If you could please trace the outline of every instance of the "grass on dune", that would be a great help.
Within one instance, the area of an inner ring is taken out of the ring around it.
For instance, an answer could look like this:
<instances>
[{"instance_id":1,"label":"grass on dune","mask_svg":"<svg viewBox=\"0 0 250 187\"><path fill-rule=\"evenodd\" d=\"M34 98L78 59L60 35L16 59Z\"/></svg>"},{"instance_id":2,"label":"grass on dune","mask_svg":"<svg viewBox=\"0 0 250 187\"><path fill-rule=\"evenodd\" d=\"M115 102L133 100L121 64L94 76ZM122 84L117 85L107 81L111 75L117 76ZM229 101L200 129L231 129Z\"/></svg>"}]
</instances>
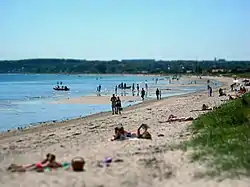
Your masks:
<instances>
[{"instance_id":1,"label":"grass on dune","mask_svg":"<svg viewBox=\"0 0 250 187\"><path fill-rule=\"evenodd\" d=\"M194 149L194 151L191 156L192 161L204 161L208 164L209 168L209 173L217 175L223 173L232 174L233 176L240 175L250 175L250 105L250 94L245 94L242 98L228 102L228 103L221 105L221 107L201 116L196 120L193 123L190 127L190 131L195 134L191 139L184 144L186 148L190 147Z\"/></svg>"}]
</instances>

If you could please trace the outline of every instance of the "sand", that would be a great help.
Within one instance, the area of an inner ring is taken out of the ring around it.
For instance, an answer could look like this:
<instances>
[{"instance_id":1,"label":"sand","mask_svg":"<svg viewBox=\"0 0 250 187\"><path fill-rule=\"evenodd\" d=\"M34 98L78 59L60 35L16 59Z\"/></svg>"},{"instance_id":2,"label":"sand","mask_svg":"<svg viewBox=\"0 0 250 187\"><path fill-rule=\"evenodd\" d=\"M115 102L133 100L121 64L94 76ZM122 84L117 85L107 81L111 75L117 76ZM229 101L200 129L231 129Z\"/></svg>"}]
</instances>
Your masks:
<instances>
[{"instance_id":1,"label":"sand","mask_svg":"<svg viewBox=\"0 0 250 187\"><path fill-rule=\"evenodd\" d=\"M0 171L0 186L8 187L21 186L29 187L42 186L68 187L72 186L77 187L113 187L124 186L133 187L137 186L141 187L186 186L221 186L225 187L232 186L249 186L249 179L228 179L220 181L214 179L200 178L205 168L201 163L190 163L188 157L189 152L185 152L171 149L172 145L187 139L193 136L186 129L191 122L177 122L171 123L159 122L166 120L170 114L187 117L196 117L205 112L189 112L193 109L200 109L203 103L205 103L212 107L222 103L221 99L226 99L227 97L218 97L218 92L214 92L214 97L208 97L206 92L200 92L198 93L164 99L160 101L147 101L141 104L127 108L123 111L122 115L117 115L113 116L106 112L82 118L50 124L45 124L41 126L25 130L22 132L14 132L4 133L0 135L1 165L2 171ZM86 162L85 171L78 173L59 169L55 171L44 173L31 172L21 173L9 173L4 170L11 163L17 163L22 164L33 163L42 159L48 151L56 154L59 161L70 161L75 156L81 156L85 158ZM141 123L145 123L149 125L153 140L128 140L111 142L109 140L113 134L113 129L118 123L122 123L127 130L136 130ZM113 160L120 159L120 162L114 162L108 167L100 167L96 164L108 156L113 158ZM232 83L232 79L217 77L216 79L222 81L227 88ZM162 133L165 136L157 136Z\"/></svg>"},{"instance_id":2,"label":"sand","mask_svg":"<svg viewBox=\"0 0 250 187\"><path fill-rule=\"evenodd\" d=\"M63 99L56 101L50 103L52 104L110 104L110 96L83 96L81 97L71 98L67 99ZM120 99L124 102L133 102L140 101L141 99L140 97L128 96L120 96Z\"/></svg>"}]
</instances>

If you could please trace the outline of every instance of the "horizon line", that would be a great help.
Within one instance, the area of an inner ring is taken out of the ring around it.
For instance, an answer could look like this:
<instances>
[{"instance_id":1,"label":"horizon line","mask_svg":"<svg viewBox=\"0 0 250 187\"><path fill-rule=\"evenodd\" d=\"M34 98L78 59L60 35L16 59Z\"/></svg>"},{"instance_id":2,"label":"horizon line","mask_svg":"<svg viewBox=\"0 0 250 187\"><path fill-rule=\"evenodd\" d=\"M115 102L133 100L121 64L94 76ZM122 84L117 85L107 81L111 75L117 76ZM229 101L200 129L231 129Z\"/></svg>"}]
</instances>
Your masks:
<instances>
[{"instance_id":1,"label":"horizon line","mask_svg":"<svg viewBox=\"0 0 250 187\"><path fill-rule=\"evenodd\" d=\"M49 58L49 57L44 58L41 57L37 58L31 58L13 59L7 59L9 60L0 59L0 63L2 61L15 61L32 60L68 60L85 61L101 61L105 62L112 61L138 61L142 60L149 61L216 61L214 62L222 61L226 61L224 62L231 61L250 61L250 59L246 59L228 60L224 58L205 59L200 60L196 59L163 59L145 58L135 58L117 59L108 59L110 60L104 59L94 59L76 58L65 58L53 57Z\"/></svg>"}]
</instances>

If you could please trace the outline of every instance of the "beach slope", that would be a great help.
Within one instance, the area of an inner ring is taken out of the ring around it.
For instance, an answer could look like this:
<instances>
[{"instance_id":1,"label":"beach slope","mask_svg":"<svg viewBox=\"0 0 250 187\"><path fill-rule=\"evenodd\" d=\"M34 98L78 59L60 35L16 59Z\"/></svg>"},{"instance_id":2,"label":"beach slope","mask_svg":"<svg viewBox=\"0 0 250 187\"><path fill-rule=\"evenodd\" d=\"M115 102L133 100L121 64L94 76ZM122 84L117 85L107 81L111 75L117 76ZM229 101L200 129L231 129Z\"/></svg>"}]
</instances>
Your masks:
<instances>
[{"instance_id":1,"label":"beach slope","mask_svg":"<svg viewBox=\"0 0 250 187\"><path fill-rule=\"evenodd\" d=\"M176 144L193 136L187 130L188 125L192 122L175 122L169 123L165 122L171 113L179 117L191 117L195 118L205 112L189 112L192 110L201 109L202 104L206 104L212 107L220 105L226 97L219 97L216 91L213 97L208 97L206 92L202 92L187 95L172 97L158 101L151 101L127 108L123 111L122 115L112 115L109 113L103 113L83 118L66 121L42 126L17 133L6 133L0 137L1 163L0 185L6 187L23 186L28 187L41 186L70 187L68 186L81 187L110 187L127 186L132 187L139 186L143 187L184 186L249 186L249 180L229 179L220 182L212 179L203 179L197 176L206 169L203 165L196 163L190 163L188 157L188 152L171 149L172 145ZM81 156L85 158L86 162L85 171L78 173L61 169L49 172L41 173L34 172L18 173L6 173L5 168L11 163L15 163L24 164L33 163L42 159L49 152L56 153L58 161L69 161L76 156ZM149 132L152 134L153 140L141 140L109 141L113 134L114 128L121 122L126 130L135 131L143 123L149 124ZM112 157L113 161L109 167L101 167L100 163L106 157ZM223 82L225 87L228 87L233 80L229 78L215 78Z\"/></svg>"}]
</instances>

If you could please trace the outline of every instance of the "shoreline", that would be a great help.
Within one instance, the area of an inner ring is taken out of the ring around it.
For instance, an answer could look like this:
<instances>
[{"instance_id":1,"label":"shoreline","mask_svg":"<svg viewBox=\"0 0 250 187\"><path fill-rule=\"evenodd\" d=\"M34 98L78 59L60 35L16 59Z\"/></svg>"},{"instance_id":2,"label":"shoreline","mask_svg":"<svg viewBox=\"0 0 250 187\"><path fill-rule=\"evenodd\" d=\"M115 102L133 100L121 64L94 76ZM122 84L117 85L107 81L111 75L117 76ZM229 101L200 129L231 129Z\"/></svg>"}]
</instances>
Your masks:
<instances>
[{"instance_id":1,"label":"shoreline","mask_svg":"<svg viewBox=\"0 0 250 187\"><path fill-rule=\"evenodd\" d=\"M111 114L111 112L109 111L101 111L103 112L99 112L92 114L76 117L71 118L64 120L50 120L27 124L27 127L22 129L23 130L14 129L10 129L10 131L8 131L0 132L0 140L1 140L7 137L15 136L19 136L19 135L31 133L44 130L49 128L53 128L58 126L62 127L68 123L72 123L77 122L83 120L90 120L104 117ZM142 102L133 104L125 107L123 108L123 112L129 111L143 107L147 106L148 105L167 100L173 98L178 98L187 97L193 95L198 95L202 93L206 92L206 90L202 90L190 93L185 93L183 94L164 97L160 100L152 99L146 100ZM225 87L227 84L227 82L222 82L215 79L213 79L217 77L204 77L205 79L209 79L213 81L215 80L221 83L221 87ZM219 87L216 87L213 92L214 92L218 91ZM231 80L230 76L225 78L230 78Z\"/></svg>"},{"instance_id":2,"label":"shoreline","mask_svg":"<svg viewBox=\"0 0 250 187\"><path fill-rule=\"evenodd\" d=\"M55 122L59 122L76 118L81 118L79 117L90 115L89 113L85 111L86 112L76 112L75 115L73 113L69 115L64 115L65 117L58 116L56 117L46 118L38 120L30 120L26 123L22 123L17 126L14 123L15 128L6 128L1 130L0 134L4 132L13 131L17 130L19 128L25 129L42 124ZM100 102L100 98L94 96L91 100L93 101L87 101L89 96L90 97L93 95L86 95L84 96L73 96L62 98L56 98L53 100L46 102L46 104L91 104L95 105L102 104L108 105L110 104L109 99L104 99L105 101ZM198 87L202 85L202 84L180 84L177 82L174 83L169 85L165 83L163 84L159 84L159 89L163 90L162 94L162 98L167 97L172 94L177 96L185 94L188 92L192 92L193 93L195 91L187 91L189 90L184 91L181 87L189 87L192 89L198 89L195 87ZM133 96L133 98L125 99L126 104L124 105L129 105L130 106L136 104L141 101L140 97ZM182 80L186 82L189 81L194 80L198 80L199 78L195 76L191 76L189 77L184 75L183 77L182 75ZM152 88L149 88L149 92L150 96L149 95L150 100L155 98L150 98L151 97L155 95L154 91L155 93L154 87L157 85L152 85ZM98 109L92 113L97 113L109 110L109 106L106 106L102 109ZM202 81L201 81L204 85L206 81L206 77L204 77ZM171 87L169 94L167 90L163 88L170 87ZM130 97L131 93L126 96L124 97ZM184 92L180 94L176 92ZM105 93L104 97L109 95L107 95ZM150 75L144 75L147 76L152 76ZM106 75L108 74L104 74L102 75ZM133 100L133 102L129 101ZM161 89L162 86L163 89Z\"/></svg>"},{"instance_id":3,"label":"shoreline","mask_svg":"<svg viewBox=\"0 0 250 187\"><path fill-rule=\"evenodd\" d=\"M119 75L120 76L166 76L177 75L175 74L147 74L135 73L136 74L123 73L125 74L121 73L114 74L110 73L105 74L91 73L23 73L19 72L21 73L0 73L0 75L5 75L3 74L10 75L19 75L17 74L23 75L27 75L25 74L32 75L80 75L78 76L83 75L88 75L92 76L96 75L111 76ZM188 76L186 75L181 75L184 76ZM195 75L190 75L193 76Z\"/></svg>"},{"instance_id":4,"label":"shoreline","mask_svg":"<svg viewBox=\"0 0 250 187\"><path fill-rule=\"evenodd\" d=\"M213 97L209 97L207 91L202 91L191 94L169 97L159 101L153 100L142 103L126 108L121 115L113 115L109 112L100 113L82 118L67 121L33 129L12 136L0 138L0 147L4 160L0 164L2 169L0 180L5 186L12 187L19 185L30 187L41 184L48 186L63 187L74 186L78 187L86 185L91 187L104 186L116 187L119 186L142 186L147 187L174 186L186 187L197 186L217 186L226 187L233 183L236 186L249 186L249 180L231 178L219 181L213 178L206 179L204 173L208 170L204 163L190 162L190 150L172 149L174 145L176 145L191 138L194 134L187 130L192 121L177 121L169 123L166 121L171 114L181 117L190 117L195 118L210 111L190 112L194 109L200 109L203 104L213 107L223 104L227 96L219 97L218 88L213 91ZM43 174L28 171L21 174L17 173L12 173L4 171L10 164L31 164L43 159L47 153L55 153L59 162L65 162L69 161L76 156L80 156L84 158L86 162L84 173L77 173L70 171L66 171L60 168ZM144 123L149 125L149 131L152 136L152 140L132 139L121 141L115 141L111 142L110 139L114 133L114 128L121 123L125 130L132 132ZM232 78L223 78L221 88L230 88ZM99 167L106 157L111 157L113 161L109 167L103 166Z\"/></svg>"},{"instance_id":5,"label":"shoreline","mask_svg":"<svg viewBox=\"0 0 250 187\"><path fill-rule=\"evenodd\" d=\"M84 116L72 118L65 120L53 120L41 122L33 123L26 125L30 127L24 128L22 129L24 130L12 129L8 132L0 132L0 140L1 140L7 137L13 136L17 136L25 134L27 134L43 130L50 128L62 127L66 125L67 125L68 122L72 123L77 122L81 120L90 120L95 119L95 120L106 116L111 114L111 111L102 111L104 112L100 112ZM190 95L195 94L203 93L205 91L201 91L199 92L189 93L162 98L161 100L152 99L129 106L123 108L123 112L125 112L140 108L157 102L166 100L171 98L186 97Z\"/></svg>"}]
</instances>

